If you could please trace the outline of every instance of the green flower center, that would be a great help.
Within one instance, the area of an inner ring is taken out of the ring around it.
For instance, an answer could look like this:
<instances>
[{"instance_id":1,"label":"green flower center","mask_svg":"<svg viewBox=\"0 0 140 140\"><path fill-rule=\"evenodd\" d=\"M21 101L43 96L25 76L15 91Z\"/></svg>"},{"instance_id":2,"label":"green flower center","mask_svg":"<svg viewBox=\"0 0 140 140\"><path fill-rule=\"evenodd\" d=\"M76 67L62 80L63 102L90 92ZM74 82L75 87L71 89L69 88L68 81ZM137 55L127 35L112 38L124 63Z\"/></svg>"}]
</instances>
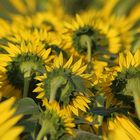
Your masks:
<instances>
[{"instance_id":1,"label":"green flower center","mask_svg":"<svg viewBox=\"0 0 140 140\"><path fill-rule=\"evenodd\" d=\"M87 46L86 46L84 42L83 44L83 40L82 36L85 35L89 37L91 41L91 46L92 54L98 51L102 51L102 50L104 51L108 45L109 45L108 40L105 34L101 33L100 30L95 29L95 30L91 27L87 25L85 26L80 28L76 31L73 34L73 38L72 36L73 41L73 45L78 52L79 53L83 54L87 54Z\"/></svg>"}]
</instances>

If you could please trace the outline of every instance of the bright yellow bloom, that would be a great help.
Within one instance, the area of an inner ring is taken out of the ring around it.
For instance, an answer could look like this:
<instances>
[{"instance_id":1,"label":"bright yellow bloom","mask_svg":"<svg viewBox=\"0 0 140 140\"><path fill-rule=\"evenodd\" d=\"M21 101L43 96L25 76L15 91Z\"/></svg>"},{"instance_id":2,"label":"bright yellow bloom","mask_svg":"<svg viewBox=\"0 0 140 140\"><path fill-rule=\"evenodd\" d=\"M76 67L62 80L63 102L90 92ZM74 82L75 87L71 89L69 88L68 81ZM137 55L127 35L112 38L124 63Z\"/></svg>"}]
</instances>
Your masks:
<instances>
[{"instance_id":1,"label":"bright yellow bloom","mask_svg":"<svg viewBox=\"0 0 140 140\"><path fill-rule=\"evenodd\" d=\"M27 43L31 43L34 44L34 42L38 42L38 44L43 44L45 49L51 48L52 49L52 53L57 54L59 54L61 50L62 52L63 50L63 53L66 48L66 46L61 37L61 36L60 34L58 38L58 34L57 34L53 32L47 32L47 30L43 29L38 30L36 27L34 30L23 29L19 30L16 34L15 32L12 36L7 36L8 41L14 42L20 44L24 41Z\"/></svg>"},{"instance_id":2,"label":"bright yellow bloom","mask_svg":"<svg viewBox=\"0 0 140 140\"><path fill-rule=\"evenodd\" d=\"M127 70L125 69L138 68L140 65L139 57L140 55L140 49L137 49L137 50L134 55L129 51L126 51L126 53L120 53L119 57L119 61L120 71Z\"/></svg>"},{"instance_id":3,"label":"bright yellow bloom","mask_svg":"<svg viewBox=\"0 0 140 140\"><path fill-rule=\"evenodd\" d=\"M42 44L37 41L38 42L34 42L34 44L22 42L21 45L15 45L11 43L8 43L8 46L4 46L3 49L8 53L2 54L0 54L0 76L1 74L0 81L2 82L0 92L1 95L2 93L2 96L14 96L18 97L21 96L21 92L23 88L23 83L24 77L30 77L32 73L38 69L42 68L46 68L43 66L48 63L52 57L49 57L49 55L51 51L51 49L46 50Z\"/></svg>"},{"instance_id":4,"label":"bright yellow bloom","mask_svg":"<svg viewBox=\"0 0 140 140\"><path fill-rule=\"evenodd\" d=\"M70 134L73 135L74 134L72 129L76 126L75 125L73 122L74 119L69 116L67 110L60 109L60 107L59 103L58 103L55 101L52 103L45 104L46 109L47 109L51 112L53 113L54 112L63 120L65 129L69 135Z\"/></svg>"},{"instance_id":5,"label":"bright yellow bloom","mask_svg":"<svg viewBox=\"0 0 140 140\"><path fill-rule=\"evenodd\" d=\"M23 29L24 28L32 31L34 28L39 29L43 29L50 32L55 32L60 33L60 32L62 29L62 25L63 25L60 21L59 17L55 17L57 16L51 13L47 12L43 11L45 12L39 12L31 16L27 16L15 15L12 16L12 24L14 24Z\"/></svg>"},{"instance_id":6,"label":"bright yellow bloom","mask_svg":"<svg viewBox=\"0 0 140 140\"><path fill-rule=\"evenodd\" d=\"M15 126L16 123L21 119L22 115L18 115L14 116L14 115L16 111L16 109L11 107L13 106L13 105L15 101L15 99L14 98L9 98L11 99L7 99L7 100L0 103L0 115L1 113L0 118L0 140L17 140L24 129L22 126Z\"/></svg>"},{"instance_id":7,"label":"bright yellow bloom","mask_svg":"<svg viewBox=\"0 0 140 140\"><path fill-rule=\"evenodd\" d=\"M118 116L113 120L111 121L110 119L108 126L108 131L107 131L105 135L104 133L104 140L113 140L111 139L118 140L122 139L127 140L139 140L140 136L140 132L139 128L136 127L133 122L130 121L127 117L123 116Z\"/></svg>"},{"instance_id":8,"label":"bright yellow bloom","mask_svg":"<svg viewBox=\"0 0 140 140\"><path fill-rule=\"evenodd\" d=\"M73 129L75 126L74 122L73 121L74 119L69 116L68 115L67 111L65 110L61 110L59 104L55 101L51 103L46 105L46 110L42 112L41 116L40 114L39 122L41 126L41 128L38 134L36 139L38 140L45 139L45 137L48 135L45 135L49 133L52 140L53 139L58 139L63 136L68 134L73 135L74 135Z\"/></svg>"},{"instance_id":9,"label":"bright yellow bloom","mask_svg":"<svg viewBox=\"0 0 140 140\"><path fill-rule=\"evenodd\" d=\"M116 29L110 27L110 25L105 22L104 22L99 18L95 18L94 16L90 17L86 16L82 16L76 15L76 19L73 19L71 23L66 22L65 25L64 39L65 39L71 48L72 53L76 53L75 50L79 53L80 53L84 54L87 49L85 46L84 42L85 36L84 38L85 34L88 38L88 41L86 38L87 43L91 43L92 51L94 53L99 50L104 50L108 51L112 53L117 53L120 49L120 40L119 35ZM74 48L71 47L73 46Z\"/></svg>"},{"instance_id":10,"label":"bright yellow bloom","mask_svg":"<svg viewBox=\"0 0 140 140\"><path fill-rule=\"evenodd\" d=\"M54 62L52 66L50 67L46 66L46 72L45 74L41 76L38 76L35 78L41 82L38 85L37 83L37 87L34 91L34 92L38 92L40 94L36 97L43 100L44 104L47 104L49 99L49 102L52 102L54 100L61 102L63 108L69 111L70 113L71 111L76 115L78 115L78 111L79 109L85 112L86 112L86 108L88 108L88 104L90 101L88 98L90 92L89 91L87 87L90 87L91 83L90 82L90 75L85 73L86 68L87 66L82 64L82 60L81 59L76 62L73 65L73 57L72 55L66 63L64 63L62 52L60 55L54 59ZM81 80L84 84L84 86L81 82L80 84ZM58 91L59 92L61 93L57 93ZM57 94L58 94L58 98L57 95ZM78 82L79 80L79 84Z\"/></svg>"}]
</instances>

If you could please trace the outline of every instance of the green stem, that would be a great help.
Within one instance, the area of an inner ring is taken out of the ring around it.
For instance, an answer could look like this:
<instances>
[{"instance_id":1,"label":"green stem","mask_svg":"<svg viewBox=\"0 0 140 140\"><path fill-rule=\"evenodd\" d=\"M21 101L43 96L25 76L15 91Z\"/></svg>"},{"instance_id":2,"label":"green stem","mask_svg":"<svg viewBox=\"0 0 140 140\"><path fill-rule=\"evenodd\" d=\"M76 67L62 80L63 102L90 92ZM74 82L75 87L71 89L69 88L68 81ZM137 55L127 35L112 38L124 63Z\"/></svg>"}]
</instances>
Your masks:
<instances>
[{"instance_id":1,"label":"green stem","mask_svg":"<svg viewBox=\"0 0 140 140\"><path fill-rule=\"evenodd\" d=\"M87 52L88 63L91 63L92 57L92 52L91 48L92 50L91 44L91 40L88 39L87 42L87 48L88 54Z\"/></svg>"},{"instance_id":2,"label":"green stem","mask_svg":"<svg viewBox=\"0 0 140 140\"><path fill-rule=\"evenodd\" d=\"M100 95L96 96L97 106L98 107L104 107L104 97L101 93ZM103 118L105 118L101 115L98 115L97 119L98 118L99 125L98 132L101 137L102 134L102 128Z\"/></svg>"},{"instance_id":3,"label":"green stem","mask_svg":"<svg viewBox=\"0 0 140 140\"><path fill-rule=\"evenodd\" d=\"M50 103L54 101L55 100L58 88L59 88L63 85L66 84L67 80L63 77L59 76L57 77L56 77L51 81L50 90L50 97L49 101Z\"/></svg>"},{"instance_id":4,"label":"green stem","mask_svg":"<svg viewBox=\"0 0 140 140\"><path fill-rule=\"evenodd\" d=\"M24 85L23 94L23 98L28 96L29 87L30 83L30 78L29 77L25 77L24 80Z\"/></svg>"},{"instance_id":5,"label":"green stem","mask_svg":"<svg viewBox=\"0 0 140 140\"><path fill-rule=\"evenodd\" d=\"M87 48L87 56L88 64L88 68L89 74L92 69L92 42L91 38L87 35L82 35L80 40L81 44Z\"/></svg>"},{"instance_id":6,"label":"green stem","mask_svg":"<svg viewBox=\"0 0 140 140\"><path fill-rule=\"evenodd\" d=\"M140 120L140 79L138 78L132 78L134 79L129 79L127 83L127 89L131 91L129 92L131 92L134 99L135 106L138 117Z\"/></svg>"},{"instance_id":7,"label":"green stem","mask_svg":"<svg viewBox=\"0 0 140 140\"><path fill-rule=\"evenodd\" d=\"M36 140L42 140L42 139L45 135L47 131L46 131L45 127L46 128L43 123L41 130L40 130L38 135L37 136ZM47 137L46 138L47 140Z\"/></svg>"},{"instance_id":8,"label":"green stem","mask_svg":"<svg viewBox=\"0 0 140 140\"><path fill-rule=\"evenodd\" d=\"M91 38L87 35L82 35L80 41L83 46L87 47L87 55L88 63L90 63L92 59L92 42Z\"/></svg>"}]
</instances>

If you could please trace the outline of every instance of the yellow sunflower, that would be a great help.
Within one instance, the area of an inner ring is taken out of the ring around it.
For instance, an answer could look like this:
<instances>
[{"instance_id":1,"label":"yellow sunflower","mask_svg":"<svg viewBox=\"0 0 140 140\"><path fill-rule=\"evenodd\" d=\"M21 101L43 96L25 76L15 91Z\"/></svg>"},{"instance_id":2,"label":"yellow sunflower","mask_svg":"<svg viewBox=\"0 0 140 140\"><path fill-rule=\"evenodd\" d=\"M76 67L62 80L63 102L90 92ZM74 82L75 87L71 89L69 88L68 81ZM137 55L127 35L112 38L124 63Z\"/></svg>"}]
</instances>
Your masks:
<instances>
[{"instance_id":1,"label":"yellow sunflower","mask_svg":"<svg viewBox=\"0 0 140 140\"><path fill-rule=\"evenodd\" d=\"M83 12L82 15L84 15L86 17L93 17L97 19L100 18L104 21L102 22L104 22L108 24L118 32L120 40L120 49L122 50L131 48L133 42L135 38L134 37L135 33L136 35L136 31L133 27L137 24L138 20L139 17L137 13L139 13L140 5L138 6L137 4L136 8L133 8L132 12L127 16L123 15L119 16L114 12L114 7L115 9L119 1L117 0L110 0L110 2L109 3L105 1L102 7L98 9L93 9L93 8L88 10L87 12Z\"/></svg>"},{"instance_id":2,"label":"yellow sunflower","mask_svg":"<svg viewBox=\"0 0 140 140\"><path fill-rule=\"evenodd\" d=\"M42 29L38 30L37 28L33 30L32 31L27 29L24 29L24 32L23 30L19 30L18 32L13 34L12 36L8 36L6 37L9 42L13 42L19 44L21 44L23 41L27 43L31 43L33 44L34 42L38 42L44 44L45 49L51 48L52 49L51 53L54 54L58 55L60 52L61 51L66 58L67 56L67 54L65 50L67 49L67 47L63 41L60 35L59 38L56 33L48 32L44 29Z\"/></svg>"},{"instance_id":3,"label":"yellow sunflower","mask_svg":"<svg viewBox=\"0 0 140 140\"><path fill-rule=\"evenodd\" d=\"M139 109L140 101L139 91L140 79L140 75L139 77L140 71L140 64L139 59L140 51L139 49L134 53L136 54L133 54L129 51L128 50L124 52L119 54L119 60L118 58L119 63L119 67L117 68L117 72L115 76L114 74L114 80L112 80L111 85L108 87L111 88L111 91L115 100L117 100L116 105L117 106L122 107L122 106L126 108L125 112L131 114L132 118L134 116L140 118L140 107Z\"/></svg>"},{"instance_id":4,"label":"yellow sunflower","mask_svg":"<svg viewBox=\"0 0 140 140\"><path fill-rule=\"evenodd\" d=\"M124 70L128 71L132 68L136 68L135 69L139 68L140 64L139 58L140 54L140 49L137 49L137 50L134 55L129 51L127 51L124 53L120 53L119 56L119 61L120 71L126 71Z\"/></svg>"},{"instance_id":5,"label":"yellow sunflower","mask_svg":"<svg viewBox=\"0 0 140 140\"><path fill-rule=\"evenodd\" d=\"M2 94L4 96L18 96L16 95L20 96L21 91L23 91L23 87L25 86L25 78L27 81L29 87L29 83L32 78L33 74L36 72L44 69L46 64L53 58L48 56L50 55L51 49L47 49L47 51L42 44L37 42L34 42L34 44L22 42L21 45L16 45L9 43L8 46L3 46L3 49L8 53L2 54L0 54L0 72L1 76L0 78L2 83L1 85L0 94Z\"/></svg>"},{"instance_id":6,"label":"yellow sunflower","mask_svg":"<svg viewBox=\"0 0 140 140\"><path fill-rule=\"evenodd\" d=\"M17 122L21 119L22 115L16 115L16 116L14 115L16 111L16 108L12 108L13 104L14 104L15 100L14 98L9 98L11 99L8 99L0 103L0 114L1 112L0 121L0 139L3 140L15 140L19 139L19 135L21 134L24 129L22 126L15 126Z\"/></svg>"},{"instance_id":7,"label":"yellow sunflower","mask_svg":"<svg viewBox=\"0 0 140 140\"><path fill-rule=\"evenodd\" d=\"M120 49L120 38L118 32L108 24L105 22L104 22L99 18L97 18L93 16L82 16L76 15L76 19L73 19L71 23L67 23L66 21L65 25L64 38L71 48L70 47L70 51L76 55L81 54L87 54L87 57L88 61L91 61L91 56L97 56L97 54L102 52L102 56L104 54L113 53L113 54L117 53Z\"/></svg>"},{"instance_id":8,"label":"yellow sunflower","mask_svg":"<svg viewBox=\"0 0 140 140\"><path fill-rule=\"evenodd\" d=\"M106 140L110 140L114 139L117 140L121 139L128 140L138 140L140 136L140 132L139 128L136 127L135 124L126 117L124 116L116 116L114 119L109 121L108 126L108 130L106 132L104 131L103 139Z\"/></svg>"},{"instance_id":9,"label":"yellow sunflower","mask_svg":"<svg viewBox=\"0 0 140 140\"><path fill-rule=\"evenodd\" d=\"M54 101L53 103L50 103L45 106L46 110L42 113L40 120L39 118L39 123L40 123L42 128L41 129L37 137L37 140L38 140L42 139L40 138L46 136L46 133L49 133L50 134L52 139L55 138L53 139L58 139L60 137L68 134L69 135L74 135L73 129L75 126L74 121L73 123L74 119L75 118L71 118L71 117L67 115L69 113L65 110L61 110L59 105L58 103Z\"/></svg>"},{"instance_id":10,"label":"yellow sunflower","mask_svg":"<svg viewBox=\"0 0 140 140\"><path fill-rule=\"evenodd\" d=\"M54 59L54 62L52 66L50 67L46 66L46 73L43 73L45 74L41 76L37 76L35 79L39 80L41 82L37 84L37 88L33 91L36 92L38 92L40 94L36 97L43 100L44 104L47 104L48 102L52 102L55 100L60 103L60 104L62 107L70 112L72 111L74 114L78 115L78 111L79 109L85 112L86 112L86 108L88 108L88 104L90 101L88 97L90 92L88 88L91 87L90 76L90 75L85 73L86 68L87 66L82 64L82 59L79 60L73 64L73 57L72 55L66 63L64 63L62 52L60 55Z\"/></svg>"},{"instance_id":11,"label":"yellow sunflower","mask_svg":"<svg viewBox=\"0 0 140 140\"><path fill-rule=\"evenodd\" d=\"M40 29L45 29L47 31L55 32L60 33L58 32L62 30L62 25L63 25L61 21L60 23L60 19L51 13L47 12L43 11L45 12L39 12L31 16L26 16L16 15L12 15L11 19L12 18L13 25L14 24L20 27L20 28L24 28L23 27L28 29L31 30L35 28Z\"/></svg>"},{"instance_id":12,"label":"yellow sunflower","mask_svg":"<svg viewBox=\"0 0 140 140\"><path fill-rule=\"evenodd\" d=\"M120 38L120 46L121 44L120 49L121 51L126 49L130 49L134 40L134 36L136 33L136 32L133 28L135 24L135 23L134 19L133 21L129 20L129 18L124 16L120 16L122 17L118 16L112 15L108 17L103 17L103 19L106 23L107 22L114 28L118 31Z\"/></svg>"}]
</instances>

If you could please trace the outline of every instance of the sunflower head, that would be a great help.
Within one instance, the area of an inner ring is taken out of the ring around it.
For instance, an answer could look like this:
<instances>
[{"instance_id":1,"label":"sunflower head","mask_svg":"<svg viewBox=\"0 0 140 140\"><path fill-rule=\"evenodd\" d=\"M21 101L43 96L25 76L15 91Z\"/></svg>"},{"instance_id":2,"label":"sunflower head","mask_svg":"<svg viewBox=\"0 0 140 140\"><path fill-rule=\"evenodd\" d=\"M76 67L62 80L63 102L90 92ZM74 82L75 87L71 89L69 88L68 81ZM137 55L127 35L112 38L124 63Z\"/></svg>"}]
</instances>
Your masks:
<instances>
[{"instance_id":1,"label":"sunflower head","mask_svg":"<svg viewBox=\"0 0 140 140\"><path fill-rule=\"evenodd\" d=\"M139 97L138 92L139 94L140 76L140 71L139 66L140 64L139 59L140 51L138 50L137 50L134 55L129 51L127 51L124 53L120 53L119 58L119 67L117 75L114 78L110 87L115 98L119 100L117 101L120 101L120 105L125 106L127 106L128 111L132 113L133 112L137 111L137 115L139 111L138 112Z\"/></svg>"},{"instance_id":2,"label":"sunflower head","mask_svg":"<svg viewBox=\"0 0 140 140\"><path fill-rule=\"evenodd\" d=\"M32 30L24 29L24 31L22 30L20 30L16 33L13 34L15 35L9 36L6 38L10 41L8 42L13 42L15 44L21 45L24 40L25 44L32 44L34 45L35 43L39 45L39 44L41 45L43 44L45 49L47 50L47 49L51 48L51 54L59 55L60 52L62 52L65 58L66 56L67 58L67 54L65 50L67 49L67 46L62 39L61 35L60 34L58 38L58 34L53 32L49 32L44 29L38 29L36 28Z\"/></svg>"},{"instance_id":3,"label":"sunflower head","mask_svg":"<svg viewBox=\"0 0 140 140\"><path fill-rule=\"evenodd\" d=\"M140 72L139 66L140 66L139 58L140 52L139 48L135 53L134 55L129 51L124 52L126 53L120 53L119 56L119 64L118 73L116 77L112 83L113 83L112 86L116 89L113 89L117 92L121 92L126 86L129 79L138 78L140 78L139 76Z\"/></svg>"},{"instance_id":4,"label":"sunflower head","mask_svg":"<svg viewBox=\"0 0 140 140\"><path fill-rule=\"evenodd\" d=\"M108 40L105 35L106 34L101 33L100 30L96 29L98 30L93 30L93 27L91 26L86 25L82 27L81 27L73 33L72 39L73 45L78 53L85 54L87 53L87 43L90 43L91 45L91 49L93 54L94 53L100 50L101 48L101 50L108 46Z\"/></svg>"},{"instance_id":5,"label":"sunflower head","mask_svg":"<svg viewBox=\"0 0 140 140\"><path fill-rule=\"evenodd\" d=\"M73 118L67 116L67 114L68 114L66 110L61 110L59 104L57 102L53 102L53 103L48 104L44 107L46 107L46 109L42 114L40 118L39 122L41 126L41 129L38 136L39 136L41 132L41 138L49 136L52 140L54 139L58 139L63 136L66 135L72 135L74 134L72 129L76 126L75 125L73 122Z\"/></svg>"},{"instance_id":6,"label":"sunflower head","mask_svg":"<svg viewBox=\"0 0 140 140\"><path fill-rule=\"evenodd\" d=\"M35 74L36 76L37 71L39 71L45 69L45 65L49 60L49 55L51 51L51 49L46 50L42 44L34 43L34 47L31 43L25 44L23 41L21 45L8 44L10 45L8 46L3 47L7 53L5 54L1 54L0 61L2 63L1 68L1 78L3 82L2 86L2 90L4 88L5 90L3 91L7 90L5 94L6 95L11 92L11 94L13 93L12 90L23 90L24 82L25 78L27 78L32 79Z\"/></svg>"},{"instance_id":7,"label":"sunflower head","mask_svg":"<svg viewBox=\"0 0 140 140\"><path fill-rule=\"evenodd\" d=\"M72 24L66 23L65 24L66 29L65 33L66 35L65 39L68 40L66 41L71 43L71 44L79 54L83 54L94 55L101 52L104 54L109 53L107 52L113 53L117 53L119 49L119 38L118 34L116 30L112 28L108 24L104 23L103 22L100 18L97 18L97 19L93 17L88 18L84 16L82 16L76 15L76 19L74 20L73 20Z\"/></svg>"},{"instance_id":8,"label":"sunflower head","mask_svg":"<svg viewBox=\"0 0 140 140\"><path fill-rule=\"evenodd\" d=\"M116 116L114 119L110 120L109 119L108 126L107 130L104 130L103 139L106 140L118 139L122 139L122 138L126 140L135 139L136 139L140 136L140 132L138 128L135 126L134 122L133 122L128 118L124 116Z\"/></svg>"},{"instance_id":9,"label":"sunflower head","mask_svg":"<svg viewBox=\"0 0 140 140\"><path fill-rule=\"evenodd\" d=\"M139 73L140 62L139 61L140 49L137 49L137 50L134 55L129 51L127 51L124 53L120 53L119 57L119 61L120 71L122 71L125 75L127 72L128 77L131 77L133 75L134 77L134 75Z\"/></svg>"},{"instance_id":10,"label":"sunflower head","mask_svg":"<svg viewBox=\"0 0 140 140\"><path fill-rule=\"evenodd\" d=\"M38 98L39 98L43 99L44 97L46 98L51 102L55 100L60 103L63 107L72 108L71 110L76 110L76 114L77 114L77 110L78 108L82 110L86 111L87 103L89 103L88 95L89 91L88 88L90 85L90 75L85 73L86 67L86 66L82 64L82 59L78 60L75 64L71 64L73 63L73 56L71 56L69 60L64 64L63 56L61 52L58 58L57 56L52 67L47 67L46 65L46 72L43 76L39 76L35 78L41 82L42 83L37 84L37 88L33 91L35 92L39 92ZM81 101L81 105L77 102ZM85 94L85 98L84 96ZM83 106L82 104L83 102Z\"/></svg>"}]
</instances>

